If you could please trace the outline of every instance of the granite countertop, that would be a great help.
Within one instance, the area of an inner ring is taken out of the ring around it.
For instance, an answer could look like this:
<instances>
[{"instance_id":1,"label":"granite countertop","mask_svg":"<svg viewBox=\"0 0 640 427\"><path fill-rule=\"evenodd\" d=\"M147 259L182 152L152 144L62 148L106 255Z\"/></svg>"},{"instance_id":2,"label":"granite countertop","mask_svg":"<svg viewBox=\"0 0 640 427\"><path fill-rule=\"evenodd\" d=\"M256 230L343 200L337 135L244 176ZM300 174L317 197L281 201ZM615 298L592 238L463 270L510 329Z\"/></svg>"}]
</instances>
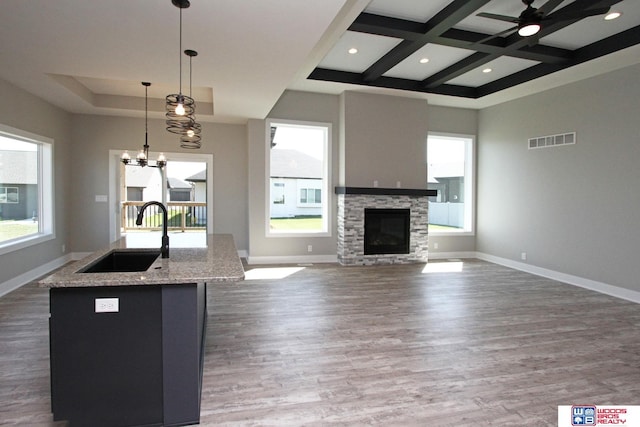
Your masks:
<instances>
[{"instance_id":1,"label":"granite countertop","mask_svg":"<svg viewBox=\"0 0 640 427\"><path fill-rule=\"evenodd\" d=\"M113 243L109 246L63 268L39 282L40 287L88 287L145 285L227 282L240 281L244 279L244 270L231 234L215 234L207 236L206 247L182 248L170 248L170 257L165 259L159 257L146 271L140 272L92 273L77 273L104 255L116 249L139 249L127 243L127 239L123 238Z\"/></svg>"}]
</instances>

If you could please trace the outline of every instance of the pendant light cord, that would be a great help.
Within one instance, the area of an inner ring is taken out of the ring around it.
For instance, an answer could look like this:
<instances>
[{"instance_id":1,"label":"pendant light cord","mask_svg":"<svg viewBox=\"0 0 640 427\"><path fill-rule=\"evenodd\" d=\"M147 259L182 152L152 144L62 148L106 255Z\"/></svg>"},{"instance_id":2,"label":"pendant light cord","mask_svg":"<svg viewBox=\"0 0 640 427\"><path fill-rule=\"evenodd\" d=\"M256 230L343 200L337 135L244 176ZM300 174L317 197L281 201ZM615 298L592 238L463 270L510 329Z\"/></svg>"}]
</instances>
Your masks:
<instances>
[{"instance_id":1,"label":"pendant light cord","mask_svg":"<svg viewBox=\"0 0 640 427\"><path fill-rule=\"evenodd\" d=\"M148 86L145 85L145 133L149 132L148 131Z\"/></svg>"},{"instance_id":2,"label":"pendant light cord","mask_svg":"<svg viewBox=\"0 0 640 427\"><path fill-rule=\"evenodd\" d=\"M145 84L143 83L145 86L145 143L143 149L144 147L145 156L148 156L148 147L149 149L148 142L148 87L150 83Z\"/></svg>"},{"instance_id":3,"label":"pendant light cord","mask_svg":"<svg viewBox=\"0 0 640 427\"><path fill-rule=\"evenodd\" d=\"M180 12L179 37L179 70L180 74L179 79L179 93L182 94L181 90L182 84L182 8L179 8Z\"/></svg>"}]
</instances>

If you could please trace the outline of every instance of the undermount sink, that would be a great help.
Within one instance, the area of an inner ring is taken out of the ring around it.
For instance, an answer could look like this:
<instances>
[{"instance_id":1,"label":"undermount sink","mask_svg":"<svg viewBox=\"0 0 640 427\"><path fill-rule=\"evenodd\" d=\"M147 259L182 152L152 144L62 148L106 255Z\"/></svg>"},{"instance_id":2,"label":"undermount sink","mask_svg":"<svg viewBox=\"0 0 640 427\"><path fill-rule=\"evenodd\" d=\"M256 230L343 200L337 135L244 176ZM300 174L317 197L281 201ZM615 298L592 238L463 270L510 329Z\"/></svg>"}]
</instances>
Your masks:
<instances>
[{"instance_id":1,"label":"undermount sink","mask_svg":"<svg viewBox=\"0 0 640 427\"><path fill-rule=\"evenodd\" d=\"M79 273L101 273L124 272L135 272L146 271L151 266L161 253L160 250L113 250L77 272Z\"/></svg>"}]
</instances>

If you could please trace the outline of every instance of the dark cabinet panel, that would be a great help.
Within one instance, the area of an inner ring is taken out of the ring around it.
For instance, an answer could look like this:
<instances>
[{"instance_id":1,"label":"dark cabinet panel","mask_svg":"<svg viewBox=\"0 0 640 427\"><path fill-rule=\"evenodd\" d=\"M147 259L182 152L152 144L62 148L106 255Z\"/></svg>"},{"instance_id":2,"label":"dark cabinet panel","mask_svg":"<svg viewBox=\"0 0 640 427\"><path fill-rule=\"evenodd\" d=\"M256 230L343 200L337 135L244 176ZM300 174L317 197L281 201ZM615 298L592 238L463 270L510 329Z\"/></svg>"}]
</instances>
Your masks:
<instances>
[{"instance_id":1,"label":"dark cabinet panel","mask_svg":"<svg viewBox=\"0 0 640 427\"><path fill-rule=\"evenodd\" d=\"M158 327L162 320L160 287L103 287L99 288L56 288L51 290L51 361L52 409L56 420L70 419L72 425L102 425L106 426L162 424L162 330ZM95 313L96 298L118 298L118 312Z\"/></svg>"},{"instance_id":2,"label":"dark cabinet panel","mask_svg":"<svg viewBox=\"0 0 640 427\"><path fill-rule=\"evenodd\" d=\"M55 420L69 420L71 426L139 426L192 424L199 422L201 381L206 314L206 285L202 284L81 288L52 288L50 294L51 314L50 327L52 409ZM96 299L102 302L104 298L117 298L117 308L107 301L106 312L96 312Z\"/></svg>"}]
</instances>

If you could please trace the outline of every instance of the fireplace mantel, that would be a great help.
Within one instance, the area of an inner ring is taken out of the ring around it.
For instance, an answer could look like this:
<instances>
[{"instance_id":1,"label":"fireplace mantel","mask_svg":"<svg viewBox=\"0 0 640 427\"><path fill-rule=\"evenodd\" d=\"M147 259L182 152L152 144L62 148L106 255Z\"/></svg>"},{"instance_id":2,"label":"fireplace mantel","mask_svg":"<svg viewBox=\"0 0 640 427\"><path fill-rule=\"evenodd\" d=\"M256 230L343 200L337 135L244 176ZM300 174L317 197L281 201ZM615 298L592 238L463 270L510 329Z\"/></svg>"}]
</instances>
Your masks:
<instances>
[{"instance_id":1,"label":"fireplace mantel","mask_svg":"<svg viewBox=\"0 0 640 427\"><path fill-rule=\"evenodd\" d=\"M437 190L418 189L400 188L390 188L368 187L353 187L337 186L335 189L335 194L347 194L370 195L381 195L414 196L424 197L431 196L437 196Z\"/></svg>"}]
</instances>

